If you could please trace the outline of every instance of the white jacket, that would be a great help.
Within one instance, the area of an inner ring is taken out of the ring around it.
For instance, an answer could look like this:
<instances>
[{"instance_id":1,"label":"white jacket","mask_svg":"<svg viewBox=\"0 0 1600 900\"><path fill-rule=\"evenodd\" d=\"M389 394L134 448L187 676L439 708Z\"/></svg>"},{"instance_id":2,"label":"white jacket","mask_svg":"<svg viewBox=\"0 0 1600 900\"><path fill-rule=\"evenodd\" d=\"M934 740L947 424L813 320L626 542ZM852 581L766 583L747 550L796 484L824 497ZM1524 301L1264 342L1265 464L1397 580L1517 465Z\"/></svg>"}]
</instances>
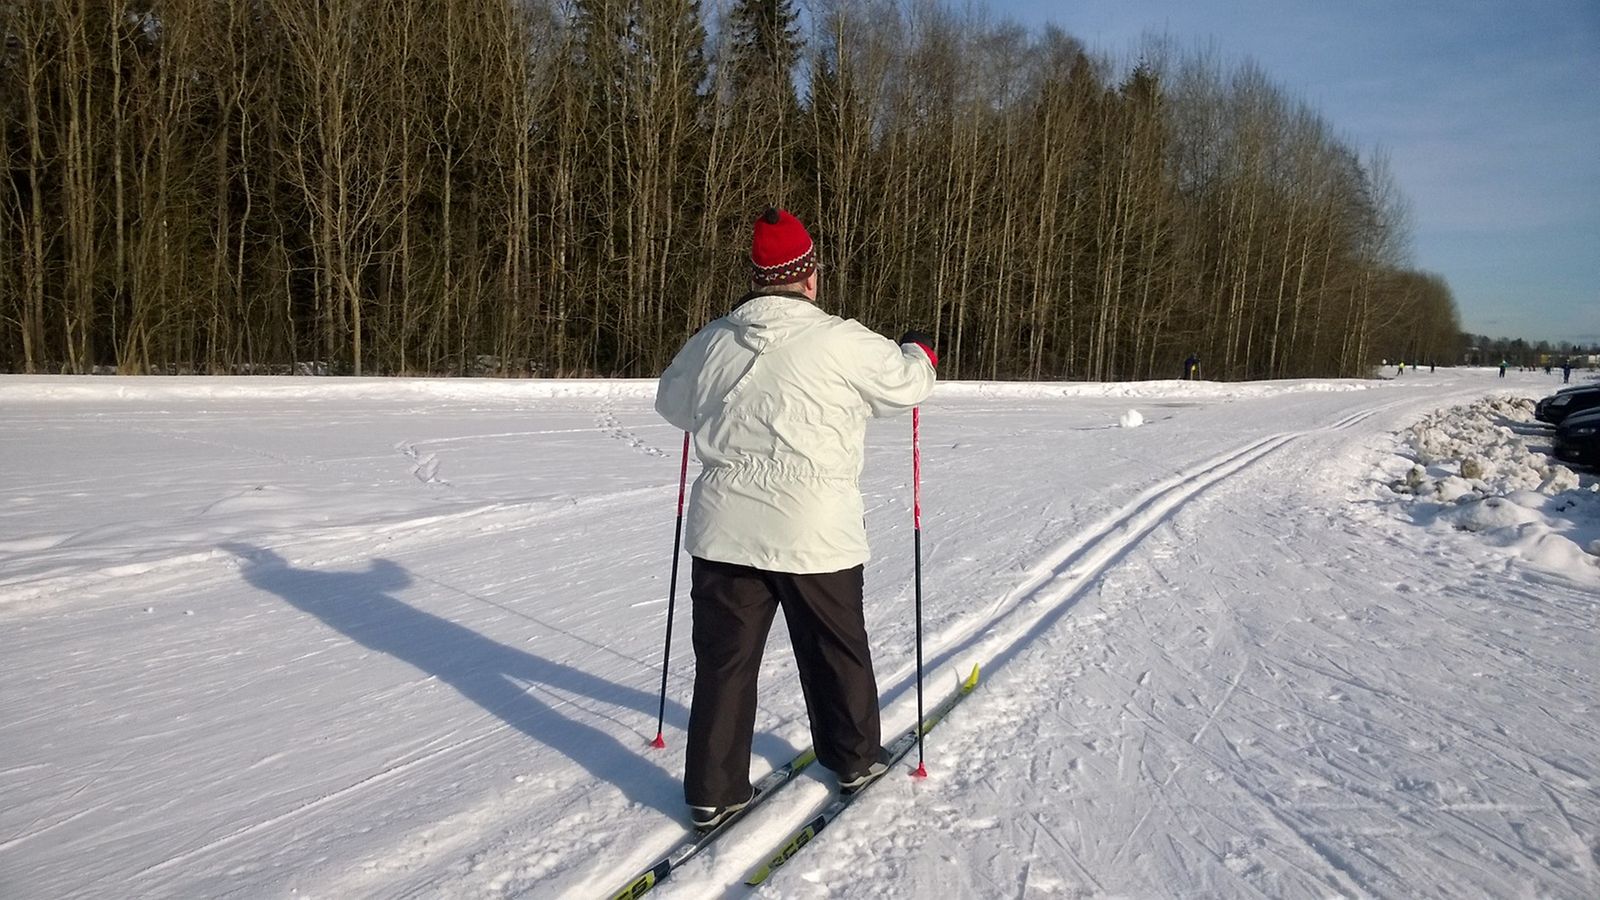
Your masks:
<instances>
[{"instance_id":1,"label":"white jacket","mask_svg":"<svg viewBox=\"0 0 1600 900\"><path fill-rule=\"evenodd\" d=\"M756 295L694 335L660 377L655 409L671 424L692 434L703 469L693 486L688 515L687 550L696 557L791 573L821 573L849 569L869 559L859 478L863 468L866 417L895 415L923 402L934 388L934 368L928 356L915 343L899 346L855 321L832 316L797 294Z\"/></svg>"}]
</instances>

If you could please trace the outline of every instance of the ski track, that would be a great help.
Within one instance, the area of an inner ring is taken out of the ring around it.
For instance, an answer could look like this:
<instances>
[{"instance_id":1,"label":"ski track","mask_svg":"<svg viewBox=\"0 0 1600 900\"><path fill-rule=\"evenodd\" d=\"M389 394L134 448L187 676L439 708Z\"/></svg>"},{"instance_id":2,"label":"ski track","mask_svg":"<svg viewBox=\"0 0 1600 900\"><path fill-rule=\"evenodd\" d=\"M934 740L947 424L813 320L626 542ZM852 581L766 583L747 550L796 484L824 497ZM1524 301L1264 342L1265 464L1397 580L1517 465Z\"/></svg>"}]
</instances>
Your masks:
<instances>
[{"instance_id":1,"label":"ski track","mask_svg":"<svg viewBox=\"0 0 1600 900\"><path fill-rule=\"evenodd\" d=\"M1370 428L1443 404L1447 396L1389 398L1362 392L1329 423L1258 435L1159 478L1081 528L1046 502L1032 557L1007 586L939 618L926 643L931 697L947 689L944 672L982 666L980 691L930 737L932 780L879 786L759 892L766 897L868 897L936 892L951 896L1452 896L1470 888L1577 898L1600 886L1600 787L1580 748L1600 745L1596 727L1582 723L1583 685L1500 723L1452 713L1447 685L1401 690L1375 666L1367 642L1400 661L1417 649L1406 622L1447 622L1458 671L1480 692L1511 676L1557 682L1577 675L1529 650L1592 612L1529 587L1508 592L1524 611L1554 604L1533 636L1496 634L1496 603L1472 589L1479 571L1455 572L1444 544L1396 612L1349 592L1364 577L1392 583L1381 562L1415 553L1416 542L1360 532L1326 496L1298 507L1250 506L1263 484L1295 485L1319 456L1382 434ZM645 751L644 702L603 697L574 680L507 674L522 711L482 707L319 780L317 793L274 797L210 835L193 831L166 842L166 851L78 883L100 894L132 878L143 894L232 892L225 869L248 877L287 839L324 862L282 881L304 896L597 896L680 838L671 783L681 774L681 749ZM677 457L642 435L665 427L613 393L565 409L593 424L392 441L417 493L458 505L345 524L254 531L246 541L330 572L371 562L376 537L386 558L416 558L475 536L496 535L508 560L540 535L625 529L665 537L659 515L636 527L637 511L677 490L661 480ZM439 561L407 571L437 616L557 645L620 695L659 674L660 659L607 638L607 618L585 615L579 585L551 609L507 599L528 593L514 583L489 588L461 563ZM205 593L239 579L233 570L193 579L230 551L177 552L129 543L136 560L21 542L7 549L28 556L29 571L0 580L0 611L54 610L69 590L101 596L117 579L142 578L141 597L75 604L69 615L88 621L179 587ZM447 447L470 451L535 436L568 441L594 435L655 465L649 485L601 484L578 498L473 500L476 487L443 479ZM830 793L827 774L807 773L779 800L657 890L660 897L741 897L744 872ZM552 751L522 762L535 720L583 722L636 745L655 788L616 783ZM1 855L104 816L118 801L93 796L139 745L89 771L74 788L0 836ZM338 639L220 687L205 703L248 698L310 662L334 676L351 663ZM476 770L499 773L492 791L421 820L389 807L415 784L439 789ZM879 661L886 736L912 724L914 670L903 652ZM807 741L803 711L791 704L761 711L756 762L784 758ZM364 702L401 707L438 692L440 677L424 669L364 694ZM282 467L328 468L326 461L163 432L200 447L243 452ZM377 810L390 819L371 839L340 845L321 833ZM1529 748L1518 727L1536 715L1572 738L1560 746ZM1199 550L1214 517L1252 541L1215 556ZM763 667L764 684L792 677L780 621ZM1343 574L1300 546L1363 546L1372 546L1374 564L1352 549ZM1044 729L1053 735L1017 757L1006 736ZM50 773L50 764L27 763L0 770L0 779ZM904 498L882 495L868 516L903 514ZM1234 608L1268 590L1279 602L1244 606L1267 620L1248 621ZM253 499L247 491L204 506L201 517ZM689 667L675 664L672 696L687 698ZM1480 768L1456 772L1440 762L1469 752ZM249 765L266 771L288 761L273 752ZM685 711L675 706L667 735L680 738ZM660 600L646 596L620 605L659 611ZM1022 804L997 817L973 815L981 808ZM529 803L552 813L544 822L526 821ZM1424 885L1411 881L1419 866L1441 877ZM1014 847L984 860L971 846ZM196 663L225 658L196 648ZM1409 835L1429 849L1399 848Z\"/></svg>"},{"instance_id":2,"label":"ski track","mask_svg":"<svg viewBox=\"0 0 1600 900\"><path fill-rule=\"evenodd\" d=\"M1026 579L1000 597L982 614L934 639L927 670L934 673L958 660L957 671L975 662L988 674L987 689L993 692L992 677L1073 607L1085 589L1095 584L1107 569L1123 559L1154 530L1171 519L1178 510L1214 486L1233 477L1293 441L1324 432L1343 432L1401 404L1395 401L1343 416L1329 425L1261 437L1195 464L1143 491L1136 498L1053 549L1029 568ZM725 856L759 854L771 846L770 825L744 842L736 834L722 840L719 853ZM738 894L738 887L716 883L725 873L712 876L709 883L691 884L692 874L677 876L688 896L707 895L721 888L727 897ZM887 681L896 685L885 692L885 705L914 688L914 671L899 671ZM1227 703L1244 672L1239 671L1190 743L1197 743ZM915 715L897 720L885 713L885 734L908 728ZM1154 810L1153 806L1134 826L1123 843L1133 838ZM790 828L803 822L807 815L790 815ZM1171 780L1170 774L1160 786L1163 790Z\"/></svg>"},{"instance_id":3,"label":"ski track","mask_svg":"<svg viewBox=\"0 0 1600 900\"><path fill-rule=\"evenodd\" d=\"M1386 405L1352 414L1324 427L1270 435L1225 452L1182 471L1143 492L1138 497L1056 548L1032 567L1026 580L996 600L986 612L965 626L937 637L929 671L971 653L985 671L1011 658L1041 628L1068 610L1079 594L1159 526L1170 520L1177 510L1213 486L1240 473L1292 441L1326 431L1344 431L1397 404ZM973 645L981 638L989 649L1001 643L1004 649L975 650Z\"/></svg>"},{"instance_id":4,"label":"ski track","mask_svg":"<svg viewBox=\"0 0 1600 900\"><path fill-rule=\"evenodd\" d=\"M976 660L988 676L980 690L993 694L1006 689L998 683L1013 660L1054 639L1051 630L1091 587L1103 587L1105 573L1127 559L1154 531L1171 524L1184 507L1294 443L1310 437L1350 431L1374 417L1404 404L1396 401L1346 415L1328 425L1256 439L1190 467L1156 485L1040 558L1019 582L972 621L938 636L930 672L959 659L958 669ZM1124 865L1148 822L1157 814L1176 816L1173 794L1186 794L1180 778L1186 764L1168 761L1165 772L1150 768L1149 740L1158 735L1183 746L1237 783L1240 797L1257 813L1254 821L1271 823L1269 832L1281 848L1298 848L1299 858L1284 858L1282 849L1270 851L1295 879L1289 883L1288 893L1334 892L1347 897L1387 896L1409 889L1406 877L1370 856L1355 860L1308 817L1283 807L1280 799L1239 777L1236 768L1201 743L1238 693L1257 696L1243 685L1252 668L1271 669L1252 654L1227 668L1218 698L1209 705L1173 697L1177 706L1203 710L1199 726L1187 734L1175 733L1167 722L1143 716L1124 703L1124 721L1134 720L1143 728L1137 753L1118 752L1120 769L1134 759L1154 799L1115 842L1109 865ZM1253 837L1254 850L1243 853L1201 828L1200 843L1210 842L1210 856L1239 879L1227 882L1226 891L1277 897L1285 888L1282 873L1257 885L1243 878L1267 871L1258 858L1268 849ZM1554 860L1561 867L1576 865L1583 877L1566 885L1575 889L1584 879L1600 884L1595 861L1600 852L1586 845L1587 835L1547 786L1542 786L1561 816L1571 854ZM840 885L849 864L871 865L858 851L847 854L847 864L817 865L809 874L787 872L789 890L775 889L786 895L813 896L817 885ZM736 895L738 888L726 886L727 871L715 871L702 883L682 886L683 896ZM1416 707L1404 698L1366 684L1355 676L1319 673L1351 689L1372 692L1385 701ZM1527 850L1473 822L1467 825L1487 842L1504 847L1507 860L1526 855ZM1066 854L1086 888L1106 894L1107 886L1091 874L1078 851ZM1269 706L1345 731L1345 722L1306 714L1299 702L1284 704L1258 697ZM1441 803L1443 812L1538 812L1539 807L1512 808L1502 804L1484 804L1476 808ZM1521 749L1505 741L1482 748L1494 759L1512 759ZM850 838L833 831L818 838L813 856L823 856L833 844ZM1005 878L970 884L972 896L994 896ZM1036 813L1031 819L1060 849L1068 847ZM1255 650L1271 648L1290 624L1286 619ZM1018 876L1024 896L1036 857L1030 855ZM1444 716L1445 720L1467 735L1479 732L1475 725ZM771 845L765 834L745 841L757 853ZM1150 679L1148 670L1141 675L1132 695L1139 698ZM1241 749L1224 735L1218 735L1234 757L1242 758ZM1380 809L1389 799L1367 792L1366 799ZM743 848L731 839L722 852L731 856ZM1336 827L1330 834L1336 839L1353 833ZM1362 787L1348 782L1342 787L1363 794ZM1027 843L1036 844L1041 831L1033 831ZM1096 614L1090 624L1106 621L1106 614ZM1190 863L1177 863L1180 869L1194 871ZM1342 764L1331 755L1325 759L1337 767ZM1348 699L1335 692L1329 700ZM1367 870L1377 867L1376 880Z\"/></svg>"}]
</instances>

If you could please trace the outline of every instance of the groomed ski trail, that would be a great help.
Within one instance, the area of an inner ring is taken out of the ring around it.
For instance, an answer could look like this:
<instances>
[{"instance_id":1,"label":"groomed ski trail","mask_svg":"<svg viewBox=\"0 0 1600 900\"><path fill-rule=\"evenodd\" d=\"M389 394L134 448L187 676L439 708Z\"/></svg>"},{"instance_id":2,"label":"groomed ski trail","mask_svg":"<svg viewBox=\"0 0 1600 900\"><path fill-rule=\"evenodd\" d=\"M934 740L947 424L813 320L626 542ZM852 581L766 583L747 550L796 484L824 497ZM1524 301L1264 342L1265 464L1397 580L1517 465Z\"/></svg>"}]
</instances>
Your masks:
<instances>
[{"instance_id":1,"label":"groomed ski trail","mask_svg":"<svg viewBox=\"0 0 1600 900\"><path fill-rule=\"evenodd\" d=\"M1190 466L1142 491L1133 499L1055 547L1029 567L1023 580L992 602L985 612L930 639L926 668L935 678L975 665L986 674L978 693L1003 689L994 686L994 676L1071 610L1083 593L1098 583L1107 570L1132 553L1149 535L1193 501L1293 443L1319 435L1348 432L1376 416L1408 404L1405 400L1393 400L1345 414L1329 424L1271 434L1242 444ZM696 883L696 866L687 867L660 895L665 897L740 896L747 888L726 880L733 867L720 861L732 857L743 858L771 844L773 832L793 832L815 812L818 801L796 802L792 797L788 807L800 807L805 814L779 804L752 818L743 832L725 838L717 849L714 875L701 875L708 883ZM908 718L904 696L915 691L915 669L902 669L886 680L884 720L886 733L895 733L888 723L914 720L914 709ZM981 707L981 695L972 701Z\"/></svg>"},{"instance_id":2,"label":"groomed ski trail","mask_svg":"<svg viewBox=\"0 0 1600 900\"><path fill-rule=\"evenodd\" d=\"M1573 757L1597 738L1591 722L1594 677L1578 664L1600 618L1583 592L1528 592L1516 571L1483 585L1483 572L1458 570L1449 538L1419 559L1415 545L1347 505L1361 455L1348 448L1385 444L1388 433L1358 427L1389 411L1398 423L1425 404L1395 402L1352 413L1324 426L1276 434L1240 445L1159 483L1045 557L998 605L1001 628L971 636L959 659L983 660L987 691L940 735L946 782L877 795L844 817L773 897L868 899L885 882L906 896L1064 896L1397 897L1510 896L1539 885L1539 895L1580 898L1600 887L1596 783ZM1454 695L1566 682L1530 709L1509 709L1487 722L1454 713ZM1547 609L1533 633L1494 627L1506 606ZM1457 659L1448 679L1410 665L1442 651ZM1519 738L1553 719L1563 727L1554 745ZM1004 815L973 814L987 796L1007 806ZM1295 478L1337 458L1328 480ZM1331 567L1319 556L1331 548L1345 564ZM982 846L1028 849L985 856ZM1538 661L1536 647L1563 651Z\"/></svg>"},{"instance_id":3,"label":"groomed ski trail","mask_svg":"<svg viewBox=\"0 0 1600 900\"><path fill-rule=\"evenodd\" d=\"M681 834L681 734L692 666L686 641L674 641L667 751L651 751L677 442L649 411L649 384L586 386L571 396L533 384L443 384L316 382L218 383L134 381L135 398L94 399L123 386L108 379L65 383L85 397L8 406L13 450L33 480L11 486L0 592L12 677L0 703L13 722L0 831L0 881L34 896L92 896L118 884L145 895L592 896L626 871L600 872L595 860L646 859ZM1592 675L1571 666L1587 614L1579 596L1396 522L1349 522L1345 499L1301 503L1300 480L1343 486L1364 478L1351 447L1386 445L1412 415L1503 388L1491 373L1397 383L944 386L924 420L930 691L948 688L965 662L983 663L985 686L932 736L927 782L891 773L762 894L787 897L1164 895L1188 890L1224 896L1408 895L1380 867L1466 891L1470 873L1503 894L1594 895L1595 730L1573 711L1592 707ZM885 734L912 722L909 601L909 461L897 421L872 425L864 487L874 551L868 612L885 700ZM321 575L354 577L354 597L400 616L414 647L362 643L375 632L311 613L312 589L275 592L249 582L224 540L278 553L309 586ZM757 760L785 759L809 739L784 635L776 628L764 666ZM752 851L696 861L660 897L740 896ZM825 773L792 786L795 820L832 792ZM375 561L403 568L408 587L382 591L359 580ZM450 486L416 477L401 444L436 459ZM1142 429L1112 425L1131 405L1147 414ZM775 840L793 823L778 816L753 825ZM1448 661L1451 674L1404 668L1411 659ZM1479 767L1474 779L1440 766L1458 758ZM1412 682L1391 682L1377 665L1399 665Z\"/></svg>"},{"instance_id":4,"label":"groomed ski trail","mask_svg":"<svg viewBox=\"0 0 1600 900\"><path fill-rule=\"evenodd\" d=\"M984 615L961 628L938 635L933 641L932 666L971 659L989 673L1011 656L1032 634L1068 610L1078 595L1177 511L1205 491L1239 473L1293 441L1328 432L1344 431L1400 404L1393 402L1345 416L1326 426L1274 434L1244 444L1189 467L1145 490L1136 498L1061 544L1031 567L1024 581L995 600Z\"/></svg>"}]
</instances>

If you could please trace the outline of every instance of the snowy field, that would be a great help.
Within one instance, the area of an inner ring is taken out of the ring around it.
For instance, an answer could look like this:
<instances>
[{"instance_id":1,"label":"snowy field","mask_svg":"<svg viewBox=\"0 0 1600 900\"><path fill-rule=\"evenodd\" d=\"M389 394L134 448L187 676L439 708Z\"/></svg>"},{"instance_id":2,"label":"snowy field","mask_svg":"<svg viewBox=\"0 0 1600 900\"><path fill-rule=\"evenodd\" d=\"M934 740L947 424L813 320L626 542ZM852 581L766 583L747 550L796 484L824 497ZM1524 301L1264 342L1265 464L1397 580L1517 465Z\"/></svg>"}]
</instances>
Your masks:
<instances>
[{"instance_id":1,"label":"snowy field","mask_svg":"<svg viewBox=\"0 0 1600 900\"><path fill-rule=\"evenodd\" d=\"M1525 402L1557 387L1543 374L1443 369L1376 381L941 386L922 412L927 688L937 698L977 663L984 683L928 740L928 780L892 773L758 892L770 897L1600 897L1600 498L1593 474L1551 468ZM601 897L683 836L682 748L692 670L684 586L670 669L665 750L652 750L681 438L651 412L652 382L0 377L0 898ZM868 613L889 734L915 719L909 417L873 424L864 486L875 558L867 570ZM731 898L764 852L831 795L832 777L815 769L651 896ZM764 666L756 776L808 742L803 703L780 619Z\"/></svg>"}]
</instances>

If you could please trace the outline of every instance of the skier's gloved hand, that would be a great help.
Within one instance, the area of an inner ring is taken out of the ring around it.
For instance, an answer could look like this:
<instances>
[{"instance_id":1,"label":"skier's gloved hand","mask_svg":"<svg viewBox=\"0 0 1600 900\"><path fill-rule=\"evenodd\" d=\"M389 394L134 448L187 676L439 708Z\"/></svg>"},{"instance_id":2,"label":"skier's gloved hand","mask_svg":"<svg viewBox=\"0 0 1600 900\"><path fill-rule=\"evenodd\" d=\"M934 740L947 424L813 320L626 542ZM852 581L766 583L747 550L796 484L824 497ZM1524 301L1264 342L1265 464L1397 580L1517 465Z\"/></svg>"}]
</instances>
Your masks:
<instances>
[{"instance_id":1,"label":"skier's gloved hand","mask_svg":"<svg viewBox=\"0 0 1600 900\"><path fill-rule=\"evenodd\" d=\"M938 363L938 357L934 349L934 337L924 332L913 329L905 332L899 340L900 345L914 344L921 348L927 356L931 364L936 367Z\"/></svg>"}]
</instances>

